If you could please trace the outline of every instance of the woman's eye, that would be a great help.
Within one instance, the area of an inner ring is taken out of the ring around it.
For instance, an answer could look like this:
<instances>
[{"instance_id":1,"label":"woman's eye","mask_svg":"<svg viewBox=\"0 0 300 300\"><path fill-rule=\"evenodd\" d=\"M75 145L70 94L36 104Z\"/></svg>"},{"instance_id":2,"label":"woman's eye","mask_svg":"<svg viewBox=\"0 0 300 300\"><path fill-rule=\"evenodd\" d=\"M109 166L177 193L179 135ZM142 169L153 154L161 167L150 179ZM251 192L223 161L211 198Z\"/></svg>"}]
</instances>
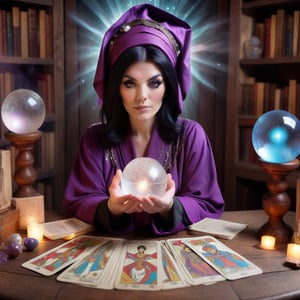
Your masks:
<instances>
[{"instance_id":1,"label":"woman's eye","mask_svg":"<svg viewBox=\"0 0 300 300\"><path fill-rule=\"evenodd\" d=\"M152 88L158 88L162 83L162 81L158 80L153 80L155 81L151 81L149 84L149 87Z\"/></svg>"},{"instance_id":2,"label":"woman's eye","mask_svg":"<svg viewBox=\"0 0 300 300\"><path fill-rule=\"evenodd\" d=\"M125 86L125 87L130 88L135 86L135 83L131 80L126 80L121 83Z\"/></svg>"}]
</instances>

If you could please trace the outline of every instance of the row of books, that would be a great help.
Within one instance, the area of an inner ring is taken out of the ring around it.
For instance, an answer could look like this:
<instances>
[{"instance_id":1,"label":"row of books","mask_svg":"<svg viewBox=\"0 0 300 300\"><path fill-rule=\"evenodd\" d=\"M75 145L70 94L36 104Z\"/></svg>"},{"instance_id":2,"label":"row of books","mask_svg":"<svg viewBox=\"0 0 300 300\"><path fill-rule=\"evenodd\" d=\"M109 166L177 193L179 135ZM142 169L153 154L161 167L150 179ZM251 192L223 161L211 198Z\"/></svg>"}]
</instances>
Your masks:
<instances>
[{"instance_id":1,"label":"row of books","mask_svg":"<svg viewBox=\"0 0 300 300\"><path fill-rule=\"evenodd\" d=\"M29 80L26 76L19 72L2 72L0 75L0 98L2 102L8 94L12 91L16 89L23 88L26 86L31 85L29 87L25 87L35 91L41 96L45 104L46 113L53 114L55 110L54 106L53 91L53 79L51 74L38 74L34 76L30 79L30 82L25 82Z\"/></svg>"},{"instance_id":2,"label":"row of books","mask_svg":"<svg viewBox=\"0 0 300 300\"><path fill-rule=\"evenodd\" d=\"M300 116L300 84L294 79L289 79L287 86L280 86L279 84L266 82L257 82L254 78L250 77L244 82L240 84L240 103L238 108L240 116L253 116L257 117L267 111L279 109L286 110L297 116Z\"/></svg>"},{"instance_id":3,"label":"row of books","mask_svg":"<svg viewBox=\"0 0 300 300\"><path fill-rule=\"evenodd\" d=\"M31 57L38 57L42 58L53 57L53 19L51 14L44 9L28 8L24 10L14 5L10 10L0 9L0 56L14 56L26 58Z\"/></svg>"},{"instance_id":4,"label":"row of books","mask_svg":"<svg viewBox=\"0 0 300 300\"><path fill-rule=\"evenodd\" d=\"M254 35L258 37L260 41L260 46L262 49L262 57L266 58L285 57L300 56L300 10L296 10L288 11L284 9L278 9L273 13L261 20L255 20L252 16L243 15L241 30L241 47L245 47L250 37Z\"/></svg>"}]
</instances>

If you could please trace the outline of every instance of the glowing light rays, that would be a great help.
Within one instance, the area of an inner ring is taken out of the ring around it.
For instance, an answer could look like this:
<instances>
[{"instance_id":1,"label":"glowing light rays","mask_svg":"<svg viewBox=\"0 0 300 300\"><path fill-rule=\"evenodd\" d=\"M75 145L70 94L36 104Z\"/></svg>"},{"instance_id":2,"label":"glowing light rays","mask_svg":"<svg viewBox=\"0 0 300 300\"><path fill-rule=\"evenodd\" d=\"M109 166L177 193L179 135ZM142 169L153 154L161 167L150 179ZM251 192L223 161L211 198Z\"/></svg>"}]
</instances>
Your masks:
<instances>
[{"instance_id":1,"label":"glowing light rays","mask_svg":"<svg viewBox=\"0 0 300 300\"><path fill-rule=\"evenodd\" d=\"M216 34L219 26L223 25L226 20L216 21L208 21L204 9L203 0L180 1L156 0L143 1L133 0L124 1L112 0L81 0L81 5L86 13L81 15L79 10L79 16L73 16L73 19L80 28L80 34L85 43L79 43L80 59L84 62L81 74L79 74L80 80L80 84L89 84L89 88L84 88L85 92L84 96L88 102L95 94L91 86L95 72L102 39L105 32L125 11L134 5L147 2L163 9L175 15L189 23L192 28L192 36L191 57L193 81L197 81L213 90L214 88L213 82L210 81L210 77L206 76L207 70L205 69L216 70L224 72L228 67L219 61L218 55L225 53L227 51L224 40L216 41ZM187 98L195 98L198 102L200 97L197 88L192 88ZM222 37L219 31L218 36Z\"/></svg>"}]
</instances>

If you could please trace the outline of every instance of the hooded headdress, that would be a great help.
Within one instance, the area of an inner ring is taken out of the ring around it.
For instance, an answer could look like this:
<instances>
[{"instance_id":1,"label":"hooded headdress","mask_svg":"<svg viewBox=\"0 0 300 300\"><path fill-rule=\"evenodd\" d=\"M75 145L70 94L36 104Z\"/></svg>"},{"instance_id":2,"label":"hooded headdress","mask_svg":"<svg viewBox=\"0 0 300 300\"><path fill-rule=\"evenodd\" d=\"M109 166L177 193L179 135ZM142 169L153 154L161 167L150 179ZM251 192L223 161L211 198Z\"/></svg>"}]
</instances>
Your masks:
<instances>
[{"instance_id":1,"label":"hooded headdress","mask_svg":"<svg viewBox=\"0 0 300 300\"><path fill-rule=\"evenodd\" d=\"M133 46L148 45L152 45L161 49L168 57L177 71L179 83L178 89L179 99L179 106L182 110L183 102L190 87L191 80L190 61L191 28L187 23L171 14L152 5L148 4L141 4L131 8L122 15L119 20L110 27L106 32L104 36L98 62L94 80L94 86L99 98L99 104L102 104L106 79L106 68L112 66L121 53Z\"/></svg>"}]
</instances>

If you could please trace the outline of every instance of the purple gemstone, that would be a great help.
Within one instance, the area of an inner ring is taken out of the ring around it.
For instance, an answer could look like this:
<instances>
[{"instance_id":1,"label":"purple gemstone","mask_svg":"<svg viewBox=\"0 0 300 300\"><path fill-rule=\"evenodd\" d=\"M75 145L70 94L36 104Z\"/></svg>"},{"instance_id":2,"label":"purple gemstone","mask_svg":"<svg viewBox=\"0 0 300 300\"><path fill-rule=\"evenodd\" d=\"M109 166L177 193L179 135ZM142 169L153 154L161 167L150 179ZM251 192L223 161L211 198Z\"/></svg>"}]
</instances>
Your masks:
<instances>
[{"instance_id":1,"label":"purple gemstone","mask_svg":"<svg viewBox=\"0 0 300 300\"><path fill-rule=\"evenodd\" d=\"M8 255L4 252L0 250L0 264L4 264L8 259Z\"/></svg>"},{"instance_id":2,"label":"purple gemstone","mask_svg":"<svg viewBox=\"0 0 300 300\"><path fill-rule=\"evenodd\" d=\"M38 240L34 238L28 237L26 238L25 238L24 242L24 246L26 250L31 251L33 251L38 245Z\"/></svg>"},{"instance_id":3,"label":"purple gemstone","mask_svg":"<svg viewBox=\"0 0 300 300\"><path fill-rule=\"evenodd\" d=\"M18 255L22 253L22 246L20 244L12 242L6 244L7 248L6 251L9 257L10 258L14 258L18 256Z\"/></svg>"}]
</instances>

